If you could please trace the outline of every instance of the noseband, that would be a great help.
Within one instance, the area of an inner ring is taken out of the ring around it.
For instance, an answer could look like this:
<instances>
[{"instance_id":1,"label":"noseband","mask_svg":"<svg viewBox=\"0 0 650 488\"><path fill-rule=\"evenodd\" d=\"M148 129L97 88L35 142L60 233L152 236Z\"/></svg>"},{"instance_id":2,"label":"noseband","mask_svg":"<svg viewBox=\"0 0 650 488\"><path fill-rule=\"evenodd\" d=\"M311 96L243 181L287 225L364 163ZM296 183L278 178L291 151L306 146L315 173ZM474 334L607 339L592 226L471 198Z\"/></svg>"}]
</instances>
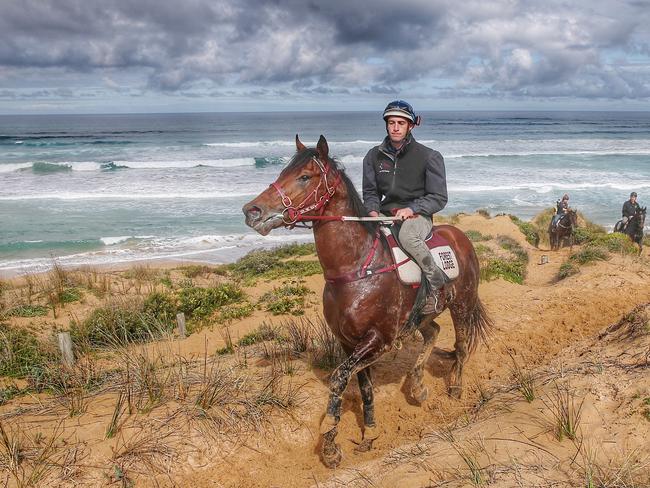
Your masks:
<instances>
[{"instance_id":1,"label":"noseband","mask_svg":"<svg viewBox=\"0 0 650 488\"><path fill-rule=\"evenodd\" d=\"M290 228L294 228L299 221L303 221L320 220L311 216L307 216L306 213L314 211L318 211L320 216L324 213L325 207L334 194L341 180L340 174L336 173L336 178L331 185L328 180L328 176L331 166L322 162L316 157L310 158L320 168L320 180L318 184L310 194L298 205L294 205L291 199L275 181L269 185L274 188L281 198L282 203L285 208L282 213L284 224ZM323 193L319 196L322 187ZM309 203L313 200L313 203Z\"/></svg>"}]
</instances>

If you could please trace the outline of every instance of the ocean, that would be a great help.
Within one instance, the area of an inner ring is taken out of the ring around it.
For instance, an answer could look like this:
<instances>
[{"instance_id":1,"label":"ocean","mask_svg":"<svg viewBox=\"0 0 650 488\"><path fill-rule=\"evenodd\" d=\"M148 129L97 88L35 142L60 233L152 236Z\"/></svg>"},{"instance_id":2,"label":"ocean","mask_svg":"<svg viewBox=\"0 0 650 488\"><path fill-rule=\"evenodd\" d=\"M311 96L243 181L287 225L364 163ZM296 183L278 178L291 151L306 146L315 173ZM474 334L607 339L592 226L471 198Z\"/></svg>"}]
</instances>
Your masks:
<instances>
[{"instance_id":1,"label":"ocean","mask_svg":"<svg viewBox=\"0 0 650 488\"><path fill-rule=\"evenodd\" d=\"M263 238L245 226L240 207L272 183L295 150L294 137L297 132L305 144L313 147L321 133L327 138L331 154L341 162L359 190L361 186L361 164L365 153L385 136L381 112L288 112L284 113L246 113L0 116L0 276L47 270L55 260L64 266L119 264L143 260L171 260L219 263L232 261L254 248L275 246L287 242L312 240L309 230L278 230ZM471 212L483 207L493 214L506 212L528 220L568 192L572 206L608 229L619 219L622 205L633 189L638 192L641 206L650 201L650 112L423 112L423 124L414 130L415 139L443 153L447 171L449 203L442 213Z\"/></svg>"}]
</instances>

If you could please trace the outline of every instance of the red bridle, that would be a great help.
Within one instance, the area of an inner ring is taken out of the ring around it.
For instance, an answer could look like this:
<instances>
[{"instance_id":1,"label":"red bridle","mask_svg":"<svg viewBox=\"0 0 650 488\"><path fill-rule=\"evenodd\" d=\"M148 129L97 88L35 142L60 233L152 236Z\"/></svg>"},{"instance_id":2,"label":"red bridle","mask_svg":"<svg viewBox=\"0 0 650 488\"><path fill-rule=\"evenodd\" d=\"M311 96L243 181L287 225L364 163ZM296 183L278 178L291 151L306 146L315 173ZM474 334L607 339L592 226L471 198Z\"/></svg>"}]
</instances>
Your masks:
<instances>
[{"instance_id":1,"label":"red bridle","mask_svg":"<svg viewBox=\"0 0 650 488\"><path fill-rule=\"evenodd\" d=\"M328 175L330 168L330 164L323 164L317 157L312 157L312 161L316 163L320 170L320 180L318 184L310 194L298 205L294 206L291 199L276 182L270 184L277 192L281 198L282 203L285 208L282 213L284 224L292 228L300 221L324 220L326 218L321 217L327 204L334 194L341 180L340 174L336 173L336 178L331 186L328 180ZM313 215L309 216L304 214L313 211L319 211L318 217ZM319 197L319 190L324 189L323 193ZM309 203L313 198L313 203Z\"/></svg>"}]
</instances>

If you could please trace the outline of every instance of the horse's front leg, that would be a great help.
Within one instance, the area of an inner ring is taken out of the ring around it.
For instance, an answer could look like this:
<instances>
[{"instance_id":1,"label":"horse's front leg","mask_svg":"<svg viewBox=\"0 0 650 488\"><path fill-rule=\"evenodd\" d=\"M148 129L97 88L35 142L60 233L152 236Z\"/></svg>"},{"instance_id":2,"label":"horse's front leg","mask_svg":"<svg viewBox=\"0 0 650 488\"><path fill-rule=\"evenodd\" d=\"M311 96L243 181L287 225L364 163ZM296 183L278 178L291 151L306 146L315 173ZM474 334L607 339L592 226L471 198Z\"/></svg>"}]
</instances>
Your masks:
<instances>
[{"instance_id":1,"label":"horse's front leg","mask_svg":"<svg viewBox=\"0 0 650 488\"><path fill-rule=\"evenodd\" d=\"M363 407L364 425L363 438L361 442L355 450L359 452L366 452L372 449L372 445L378 436L374 414L374 396L371 373L370 366L357 373L358 382L362 400Z\"/></svg>"},{"instance_id":2,"label":"horse's front leg","mask_svg":"<svg viewBox=\"0 0 650 488\"><path fill-rule=\"evenodd\" d=\"M330 394L326 414L321 423L320 431L322 435L321 456L324 464L331 468L338 466L342 458L340 447L335 441L337 433L337 425L340 420L342 396L349 382L351 375L366 368L380 357L386 350L386 345L384 340L376 330L371 329L355 347L350 355L332 374L330 378Z\"/></svg>"}]
</instances>

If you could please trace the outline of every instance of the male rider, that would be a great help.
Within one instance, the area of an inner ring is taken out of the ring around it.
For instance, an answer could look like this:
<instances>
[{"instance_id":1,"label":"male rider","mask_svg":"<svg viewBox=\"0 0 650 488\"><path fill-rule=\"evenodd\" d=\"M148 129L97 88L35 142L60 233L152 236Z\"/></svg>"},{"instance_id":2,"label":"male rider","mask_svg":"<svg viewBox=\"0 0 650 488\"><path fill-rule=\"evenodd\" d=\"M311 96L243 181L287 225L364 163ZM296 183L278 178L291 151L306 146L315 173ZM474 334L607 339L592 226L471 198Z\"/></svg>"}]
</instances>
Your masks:
<instances>
[{"instance_id":1,"label":"male rider","mask_svg":"<svg viewBox=\"0 0 650 488\"><path fill-rule=\"evenodd\" d=\"M387 134L383 142L369 151L363 160L363 199L370 216L388 215L392 214L403 219L398 237L405 251L412 256L422 270L431 288L422 311L424 314L439 313L444 307L440 289L446 284L446 275L435 263L424 240L432 229L432 215L444 208L448 200L444 160L440 153L416 142L411 132L420 121L410 104L401 100L397 100L388 104L383 113Z\"/></svg>"},{"instance_id":2,"label":"male rider","mask_svg":"<svg viewBox=\"0 0 650 488\"><path fill-rule=\"evenodd\" d=\"M623 230L627 227L629 220L640 210L640 206L637 202L637 192L632 192L628 201L624 202L622 209L623 225Z\"/></svg>"},{"instance_id":3,"label":"male rider","mask_svg":"<svg viewBox=\"0 0 650 488\"><path fill-rule=\"evenodd\" d=\"M569 209L569 195L565 193L561 200L556 201L556 212L552 219L552 225L554 229L563 216L568 213Z\"/></svg>"}]
</instances>

